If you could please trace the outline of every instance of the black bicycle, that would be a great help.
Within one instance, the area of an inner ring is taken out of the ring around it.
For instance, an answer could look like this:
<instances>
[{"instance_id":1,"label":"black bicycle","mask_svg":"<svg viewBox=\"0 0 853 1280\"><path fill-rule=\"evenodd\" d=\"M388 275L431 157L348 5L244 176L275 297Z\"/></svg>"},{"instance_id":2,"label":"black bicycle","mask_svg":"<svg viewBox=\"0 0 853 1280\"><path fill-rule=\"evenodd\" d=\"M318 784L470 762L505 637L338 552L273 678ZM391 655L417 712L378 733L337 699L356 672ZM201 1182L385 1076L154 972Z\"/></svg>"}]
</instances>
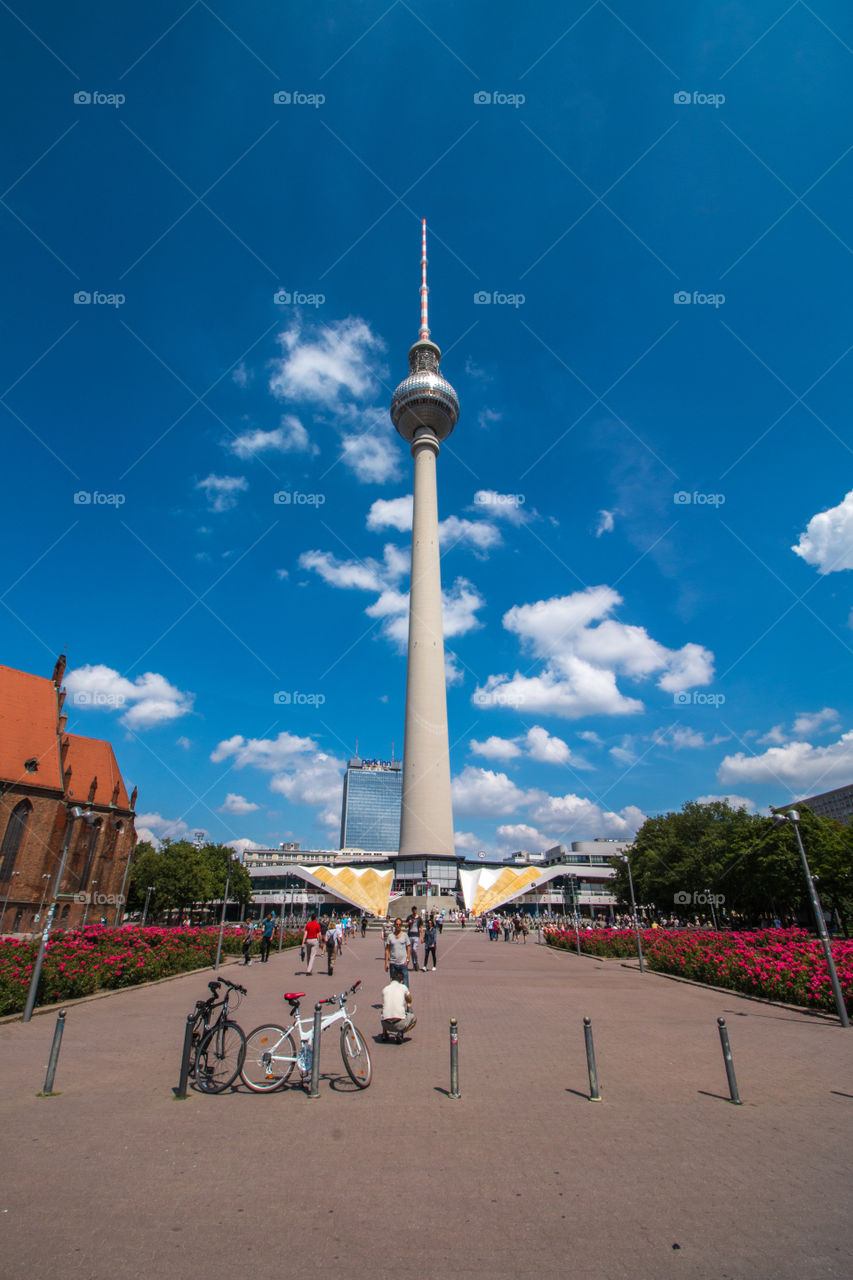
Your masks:
<instances>
[{"instance_id":1,"label":"black bicycle","mask_svg":"<svg viewBox=\"0 0 853 1280\"><path fill-rule=\"evenodd\" d=\"M246 1037L241 1027L228 1017L230 1009L236 1009L247 991L244 987L224 979L208 982L211 995L206 1001L197 1001L192 1036L193 1050L190 1065L190 1073L200 1091L213 1094L223 1092L231 1086L243 1067L246 1049ZM227 990L220 1000L219 993L223 985Z\"/></svg>"}]
</instances>

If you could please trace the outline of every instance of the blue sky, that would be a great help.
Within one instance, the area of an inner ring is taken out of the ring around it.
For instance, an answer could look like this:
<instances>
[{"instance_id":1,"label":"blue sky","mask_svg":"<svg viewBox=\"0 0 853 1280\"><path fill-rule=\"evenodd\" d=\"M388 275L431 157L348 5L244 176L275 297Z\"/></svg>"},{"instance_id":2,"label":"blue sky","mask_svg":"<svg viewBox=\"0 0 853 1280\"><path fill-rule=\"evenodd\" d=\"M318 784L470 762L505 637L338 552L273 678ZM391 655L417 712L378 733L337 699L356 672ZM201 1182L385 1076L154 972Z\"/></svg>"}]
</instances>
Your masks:
<instances>
[{"instance_id":1,"label":"blue sky","mask_svg":"<svg viewBox=\"0 0 853 1280\"><path fill-rule=\"evenodd\" d=\"M1 203L7 305L2 354L5 461L2 661L44 675L67 645L70 730L112 739L129 786L138 785L141 834L204 832L227 842L335 847L343 763L351 753L383 757L402 749L410 459L386 412L418 328L419 218L429 219L431 328L463 412L438 461L455 821L459 851L537 849L557 841L631 834L643 817L703 796L736 795L757 808L853 781L850 663L853 646L852 253L849 225L853 13L841 3L576 3L517 6L487 3L194 4L5 7L0 16L9 69L0 89L7 121Z\"/></svg>"}]
</instances>

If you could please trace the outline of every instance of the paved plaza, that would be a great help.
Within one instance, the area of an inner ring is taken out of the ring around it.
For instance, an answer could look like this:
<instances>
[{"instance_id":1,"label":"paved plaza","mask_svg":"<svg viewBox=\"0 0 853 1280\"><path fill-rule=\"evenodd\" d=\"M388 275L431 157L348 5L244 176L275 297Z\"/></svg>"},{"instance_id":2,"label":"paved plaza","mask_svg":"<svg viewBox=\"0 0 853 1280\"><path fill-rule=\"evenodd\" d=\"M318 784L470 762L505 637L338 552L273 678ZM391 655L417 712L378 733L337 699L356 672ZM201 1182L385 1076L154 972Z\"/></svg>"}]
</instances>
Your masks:
<instances>
[{"instance_id":1,"label":"paved plaza","mask_svg":"<svg viewBox=\"0 0 853 1280\"><path fill-rule=\"evenodd\" d=\"M853 1108L853 1034L833 1022L535 945L492 943L472 931L443 931L437 973L410 975L419 1026L403 1046L378 1041L378 994L385 980L378 932L349 942L333 976L303 977L296 951L224 972L250 990L236 1017L245 1029L287 1016L284 989L308 990L303 1008L362 977L355 1022L368 1035L374 1062L374 1084L361 1093L343 1075L336 1035L324 1043L321 1097L311 1101L299 1087L260 1097L241 1089L227 1095L174 1100L185 1017L205 991L210 971L70 1006L53 1099L38 1098L55 1021L51 1013L0 1027L5 1174L2 1200L3 1270L7 1277L87 1277L98 1280L193 1274L207 1279L258 1275L561 1276L627 1280L676 1276L748 1280L852 1275L849 1213ZM730 1105L716 1024L719 1014L727 1018L743 1106ZM592 1017L603 1103L588 1102L582 1016ZM459 1022L461 1101L449 1099L449 1017Z\"/></svg>"}]
</instances>

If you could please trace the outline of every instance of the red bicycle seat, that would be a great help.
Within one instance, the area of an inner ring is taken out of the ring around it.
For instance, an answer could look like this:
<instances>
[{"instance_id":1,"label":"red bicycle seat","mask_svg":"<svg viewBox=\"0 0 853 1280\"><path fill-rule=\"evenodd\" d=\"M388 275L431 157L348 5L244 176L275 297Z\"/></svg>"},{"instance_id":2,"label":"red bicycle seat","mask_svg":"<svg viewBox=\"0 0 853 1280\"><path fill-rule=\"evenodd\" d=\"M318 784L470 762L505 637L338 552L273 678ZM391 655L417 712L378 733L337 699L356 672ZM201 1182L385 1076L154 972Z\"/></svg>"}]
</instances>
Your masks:
<instances>
[{"instance_id":1,"label":"red bicycle seat","mask_svg":"<svg viewBox=\"0 0 853 1280\"><path fill-rule=\"evenodd\" d=\"M303 997L307 993L303 992L298 993L284 993L283 998L288 1001L293 1002Z\"/></svg>"}]
</instances>

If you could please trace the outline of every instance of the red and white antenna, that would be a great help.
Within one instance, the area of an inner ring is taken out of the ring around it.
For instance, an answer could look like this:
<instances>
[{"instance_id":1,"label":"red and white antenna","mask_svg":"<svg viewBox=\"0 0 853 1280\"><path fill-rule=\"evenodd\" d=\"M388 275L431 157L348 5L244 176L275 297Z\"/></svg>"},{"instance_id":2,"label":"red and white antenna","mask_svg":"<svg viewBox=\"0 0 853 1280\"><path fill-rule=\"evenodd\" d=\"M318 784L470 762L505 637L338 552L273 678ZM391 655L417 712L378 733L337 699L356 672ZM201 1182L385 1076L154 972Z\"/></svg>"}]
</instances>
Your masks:
<instances>
[{"instance_id":1,"label":"red and white antenna","mask_svg":"<svg viewBox=\"0 0 853 1280\"><path fill-rule=\"evenodd\" d=\"M430 336L428 321L428 301L427 268L426 227L426 219L422 219L422 246L421 269L422 278L420 289L421 311L421 321L419 335L419 340L428 340Z\"/></svg>"}]
</instances>

